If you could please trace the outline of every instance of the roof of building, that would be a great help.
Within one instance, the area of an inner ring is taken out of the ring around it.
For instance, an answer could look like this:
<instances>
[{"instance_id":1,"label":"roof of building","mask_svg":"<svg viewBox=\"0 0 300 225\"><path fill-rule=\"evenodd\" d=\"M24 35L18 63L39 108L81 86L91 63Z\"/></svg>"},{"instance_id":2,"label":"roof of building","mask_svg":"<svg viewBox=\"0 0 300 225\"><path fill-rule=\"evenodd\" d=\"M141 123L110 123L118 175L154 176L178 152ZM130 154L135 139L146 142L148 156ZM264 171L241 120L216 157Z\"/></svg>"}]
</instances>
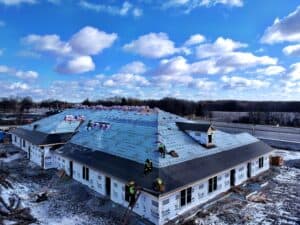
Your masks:
<instances>
[{"instance_id":1,"label":"roof of building","mask_svg":"<svg viewBox=\"0 0 300 225\"><path fill-rule=\"evenodd\" d=\"M49 134L34 130L30 130L32 131L22 128L17 128L13 130L10 132L30 142L35 145L41 145L60 144L65 143L72 137L73 133L74 132L68 133L63 133Z\"/></svg>"},{"instance_id":2,"label":"roof of building","mask_svg":"<svg viewBox=\"0 0 300 225\"><path fill-rule=\"evenodd\" d=\"M75 108L66 110L58 114L51 116L22 127L30 133L34 131L49 134L53 134L70 133L79 130L72 138L70 142L74 144L120 157L135 161L142 164L149 158L153 163L153 166L158 168L173 165L196 158L229 150L236 147L252 143L258 140L248 133L236 134L230 134L217 130L214 133L214 147L209 149L199 144L186 132L181 131L184 128L190 128L191 121L173 114L168 113L158 109L150 109L146 107L102 107L98 108L89 108L89 109ZM161 157L158 151L158 146L162 143L166 148L167 152L175 151L179 157L173 157L167 153L165 158ZM197 131L206 130L210 126L197 123L193 123ZM79 128L80 121L74 120L70 121L66 121L66 117L80 117L86 118ZM87 129L89 124L93 125L91 129Z\"/></svg>"},{"instance_id":3,"label":"roof of building","mask_svg":"<svg viewBox=\"0 0 300 225\"><path fill-rule=\"evenodd\" d=\"M205 123L188 122L176 122L176 124L181 131L194 131L203 132L207 132L212 125Z\"/></svg>"},{"instance_id":4,"label":"roof of building","mask_svg":"<svg viewBox=\"0 0 300 225\"><path fill-rule=\"evenodd\" d=\"M153 167L164 167L179 163L195 158L204 156L231 149L235 147L255 142L258 140L247 133L234 135L229 134L219 131L215 131L214 137L215 147L209 150L193 140L190 136L180 130L175 122L190 122L184 118L157 109L149 112L145 111L129 111L117 109L71 109L65 111L64 114L80 114L85 116L86 120L79 128L77 134L71 139L71 143L95 150L104 152L138 162L143 164L147 158L153 162ZM165 159L159 156L158 147L161 142L164 145L167 151L175 151L180 157L173 157L167 153ZM108 123L109 127L106 129L102 129L98 126L92 129L87 129L89 122L97 124Z\"/></svg>"},{"instance_id":5,"label":"roof of building","mask_svg":"<svg viewBox=\"0 0 300 225\"><path fill-rule=\"evenodd\" d=\"M154 195L163 195L184 186L193 184L195 182L209 177L236 166L247 161L255 158L272 151L272 148L260 141L258 141L244 146L236 147L230 150L188 160L178 164L160 168L153 168L152 172L147 175L143 175L144 165L128 159L111 155L102 151L96 151L85 147L70 143L68 143L61 148L58 153L66 157L74 160L119 179L125 182L134 181L146 190L153 194L153 183L158 176L165 182L165 191L162 193L154 193Z\"/></svg>"}]
</instances>

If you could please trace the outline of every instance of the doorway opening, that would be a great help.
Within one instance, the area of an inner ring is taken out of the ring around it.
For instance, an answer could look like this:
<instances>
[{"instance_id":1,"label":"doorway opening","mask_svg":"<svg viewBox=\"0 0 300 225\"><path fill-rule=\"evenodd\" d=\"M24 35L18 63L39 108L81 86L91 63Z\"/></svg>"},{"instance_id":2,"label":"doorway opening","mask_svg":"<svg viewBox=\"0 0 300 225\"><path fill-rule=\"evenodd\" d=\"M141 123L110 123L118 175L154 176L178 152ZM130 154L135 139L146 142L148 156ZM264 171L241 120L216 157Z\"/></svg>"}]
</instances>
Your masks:
<instances>
[{"instance_id":1,"label":"doorway opening","mask_svg":"<svg viewBox=\"0 0 300 225\"><path fill-rule=\"evenodd\" d=\"M105 183L106 195L109 196L111 195L111 181L110 177L105 177Z\"/></svg>"},{"instance_id":2,"label":"doorway opening","mask_svg":"<svg viewBox=\"0 0 300 225\"><path fill-rule=\"evenodd\" d=\"M71 178L73 178L73 161L69 161L69 173Z\"/></svg>"},{"instance_id":3,"label":"doorway opening","mask_svg":"<svg viewBox=\"0 0 300 225\"><path fill-rule=\"evenodd\" d=\"M230 172L230 185L233 186L235 185L235 173L236 173L235 169L232 169Z\"/></svg>"},{"instance_id":4,"label":"doorway opening","mask_svg":"<svg viewBox=\"0 0 300 225\"><path fill-rule=\"evenodd\" d=\"M251 162L248 162L247 165L247 177L250 178L251 178Z\"/></svg>"}]
</instances>

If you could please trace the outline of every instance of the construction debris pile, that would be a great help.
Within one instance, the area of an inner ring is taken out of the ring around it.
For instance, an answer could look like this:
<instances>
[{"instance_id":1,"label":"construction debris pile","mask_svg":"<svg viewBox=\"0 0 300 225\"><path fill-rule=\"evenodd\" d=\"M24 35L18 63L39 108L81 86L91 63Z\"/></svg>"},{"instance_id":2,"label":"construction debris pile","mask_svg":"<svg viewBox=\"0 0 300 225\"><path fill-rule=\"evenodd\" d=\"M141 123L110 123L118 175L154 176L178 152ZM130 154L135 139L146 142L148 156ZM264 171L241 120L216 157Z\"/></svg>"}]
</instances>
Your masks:
<instances>
[{"instance_id":1,"label":"construction debris pile","mask_svg":"<svg viewBox=\"0 0 300 225\"><path fill-rule=\"evenodd\" d=\"M142 113L153 113L157 112L157 108L155 108L153 109L148 106L120 106L122 105L108 106L99 105L93 106L88 106L79 104L74 108L81 109L85 109L102 110L113 110L130 111L134 111Z\"/></svg>"},{"instance_id":2,"label":"construction debris pile","mask_svg":"<svg viewBox=\"0 0 300 225\"><path fill-rule=\"evenodd\" d=\"M11 183L8 179L8 175L9 175L6 171L2 170L0 170L0 224L17 224L28 225L33 223L37 221L36 220L31 214L31 210L27 207L23 208L21 205L21 201L20 197L16 194L11 194L9 195L3 194L3 189L14 189L13 185Z\"/></svg>"}]
</instances>

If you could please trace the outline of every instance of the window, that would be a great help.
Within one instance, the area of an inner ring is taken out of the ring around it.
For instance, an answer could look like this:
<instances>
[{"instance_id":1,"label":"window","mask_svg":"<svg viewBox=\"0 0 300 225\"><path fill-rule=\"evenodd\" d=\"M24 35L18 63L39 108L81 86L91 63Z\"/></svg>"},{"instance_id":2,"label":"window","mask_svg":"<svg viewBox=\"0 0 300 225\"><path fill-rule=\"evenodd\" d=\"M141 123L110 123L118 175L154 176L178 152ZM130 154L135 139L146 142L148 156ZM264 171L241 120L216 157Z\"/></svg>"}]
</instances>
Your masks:
<instances>
[{"instance_id":1,"label":"window","mask_svg":"<svg viewBox=\"0 0 300 225\"><path fill-rule=\"evenodd\" d=\"M212 143L212 134L209 134L208 137L208 143Z\"/></svg>"},{"instance_id":2,"label":"window","mask_svg":"<svg viewBox=\"0 0 300 225\"><path fill-rule=\"evenodd\" d=\"M166 200L163 200L162 204L163 202L163 205L167 205L169 203L169 199L164 199Z\"/></svg>"},{"instance_id":3,"label":"window","mask_svg":"<svg viewBox=\"0 0 300 225\"><path fill-rule=\"evenodd\" d=\"M89 168L84 166L82 168L82 178L85 180L89 181Z\"/></svg>"},{"instance_id":4,"label":"window","mask_svg":"<svg viewBox=\"0 0 300 225\"><path fill-rule=\"evenodd\" d=\"M181 207L186 205L190 203L191 203L192 195L192 188L190 187L186 189L185 189L180 192L180 205Z\"/></svg>"},{"instance_id":5,"label":"window","mask_svg":"<svg viewBox=\"0 0 300 225\"><path fill-rule=\"evenodd\" d=\"M158 202L153 200L152 199L152 204L154 207L158 207Z\"/></svg>"},{"instance_id":6,"label":"window","mask_svg":"<svg viewBox=\"0 0 300 225\"><path fill-rule=\"evenodd\" d=\"M24 138L23 141L23 147L27 146L26 145Z\"/></svg>"},{"instance_id":7,"label":"window","mask_svg":"<svg viewBox=\"0 0 300 225\"><path fill-rule=\"evenodd\" d=\"M18 137L14 136L14 142L17 142L17 138Z\"/></svg>"},{"instance_id":8,"label":"window","mask_svg":"<svg viewBox=\"0 0 300 225\"><path fill-rule=\"evenodd\" d=\"M209 178L209 183L208 192L210 193L216 190L217 190L217 176L214 177L210 179Z\"/></svg>"},{"instance_id":9,"label":"window","mask_svg":"<svg viewBox=\"0 0 300 225\"><path fill-rule=\"evenodd\" d=\"M264 158L262 157L260 158L259 159L259 168L263 168L264 164Z\"/></svg>"}]
</instances>

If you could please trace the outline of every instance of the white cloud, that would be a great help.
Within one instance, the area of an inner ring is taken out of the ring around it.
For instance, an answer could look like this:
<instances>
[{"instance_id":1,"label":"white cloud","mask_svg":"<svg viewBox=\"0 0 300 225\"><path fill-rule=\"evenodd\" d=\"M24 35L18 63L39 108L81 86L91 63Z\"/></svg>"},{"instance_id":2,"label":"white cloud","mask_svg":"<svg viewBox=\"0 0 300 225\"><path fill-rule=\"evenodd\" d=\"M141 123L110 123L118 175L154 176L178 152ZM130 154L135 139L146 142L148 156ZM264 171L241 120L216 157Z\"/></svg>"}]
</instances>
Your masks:
<instances>
[{"instance_id":1,"label":"white cloud","mask_svg":"<svg viewBox=\"0 0 300 225\"><path fill-rule=\"evenodd\" d=\"M226 76L222 76L221 79L224 85L223 87L227 89L256 89L265 88L270 86L270 83L266 81L254 79L248 79L244 77L236 76L232 76L230 77Z\"/></svg>"},{"instance_id":2,"label":"white cloud","mask_svg":"<svg viewBox=\"0 0 300 225\"><path fill-rule=\"evenodd\" d=\"M232 72L233 71L237 69L241 69L258 66L261 65L276 65L278 60L274 58L267 56L256 56L249 52L232 52L224 55L217 59L216 63L217 67L220 67L224 69L228 68L232 68Z\"/></svg>"},{"instance_id":3,"label":"white cloud","mask_svg":"<svg viewBox=\"0 0 300 225\"><path fill-rule=\"evenodd\" d=\"M123 66L120 70L121 73L128 73L137 74L141 74L145 73L147 69L144 63L143 63L139 61L134 61L130 63Z\"/></svg>"},{"instance_id":4,"label":"white cloud","mask_svg":"<svg viewBox=\"0 0 300 225\"><path fill-rule=\"evenodd\" d=\"M18 91L18 89L23 90L28 90L29 88L29 86L25 83L19 82L15 82L8 86L8 89L13 90L17 89Z\"/></svg>"},{"instance_id":5,"label":"white cloud","mask_svg":"<svg viewBox=\"0 0 300 225\"><path fill-rule=\"evenodd\" d=\"M287 46L283 49L283 53L286 55L295 56L300 56L300 44L295 44L297 45L291 45Z\"/></svg>"},{"instance_id":6,"label":"white cloud","mask_svg":"<svg viewBox=\"0 0 300 225\"><path fill-rule=\"evenodd\" d=\"M117 34L114 33L110 34L104 32L94 27L86 26L78 32L74 34L69 42L65 42L61 40L59 36L54 34L52 35L46 35L42 36L33 34L26 37L21 40L27 45L32 47L35 51L46 52L57 55L93 55L98 54L104 50L105 48L109 48L117 38Z\"/></svg>"},{"instance_id":7,"label":"white cloud","mask_svg":"<svg viewBox=\"0 0 300 225\"><path fill-rule=\"evenodd\" d=\"M16 77L17 78L28 80L30 80L38 78L39 74L35 71L29 71L17 70L14 68L9 67L4 65L0 65L0 74L5 74Z\"/></svg>"},{"instance_id":8,"label":"white cloud","mask_svg":"<svg viewBox=\"0 0 300 225\"><path fill-rule=\"evenodd\" d=\"M133 12L133 16L135 17L139 17L143 15L143 10L139 8L134 8L132 14Z\"/></svg>"},{"instance_id":9,"label":"white cloud","mask_svg":"<svg viewBox=\"0 0 300 225\"><path fill-rule=\"evenodd\" d=\"M220 71L212 65L207 61L202 61L189 64L185 58L181 56L178 56L167 60L161 60L159 67L154 71L154 76L153 78L156 84L160 86L166 86L171 84L180 85L193 85L193 82L197 82L193 76L194 75L201 75L214 74Z\"/></svg>"},{"instance_id":10,"label":"white cloud","mask_svg":"<svg viewBox=\"0 0 300 225\"><path fill-rule=\"evenodd\" d=\"M0 27L2 27L6 26L6 23L4 21L0 20Z\"/></svg>"},{"instance_id":11,"label":"white cloud","mask_svg":"<svg viewBox=\"0 0 300 225\"><path fill-rule=\"evenodd\" d=\"M53 54L58 55L67 55L72 53L72 49L69 43L61 41L59 36L57 35L46 35L42 36L33 34L31 34L22 39L22 42L29 46L30 46L36 51L44 52Z\"/></svg>"},{"instance_id":12,"label":"white cloud","mask_svg":"<svg viewBox=\"0 0 300 225\"><path fill-rule=\"evenodd\" d=\"M213 43L208 43L199 45L196 49L196 56L201 59L207 59L198 63L200 65L195 64L194 66L198 68L204 64L209 67L210 74L221 73L228 73L232 72L236 70L240 70L248 68L253 67L268 65L277 65L277 58L273 58L268 56L257 56L250 52L242 52L237 50L244 48L248 46L247 44L235 41L231 39L227 39L220 37Z\"/></svg>"},{"instance_id":13,"label":"white cloud","mask_svg":"<svg viewBox=\"0 0 300 225\"><path fill-rule=\"evenodd\" d=\"M103 82L103 86L109 87L113 87L118 86L118 87L123 86L127 87L132 86L139 86L137 87L143 86L147 86L150 84L148 80L145 77L138 75L131 74L127 73L128 74L122 73L118 73L120 74L115 74L108 77L108 79Z\"/></svg>"},{"instance_id":14,"label":"white cloud","mask_svg":"<svg viewBox=\"0 0 300 225\"><path fill-rule=\"evenodd\" d=\"M61 63L56 67L56 71L63 74L78 74L87 72L92 71L95 69L95 65L91 57L89 56L79 56L65 62Z\"/></svg>"},{"instance_id":15,"label":"white cloud","mask_svg":"<svg viewBox=\"0 0 300 225\"><path fill-rule=\"evenodd\" d=\"M35 0L0 0L0 3L8 6L14 6L19 5L24 3L25 5L25 3L30 4L34 4L38 2Z\"/></svg>"},{"instance_id":16,"label":"white cloud","mask_svg":"<svg viewBox=\"0 0 300 225\"><path fill-rule=\"evenodd\" d=\"M300 42L300 7L298 7L295 11L291 13L286 17L282 19L280 19L276 18L272 26L268 27L264 33L263 37L261 38L261 42L264 43L270 44L282 42Z\"/></svg>"},{"instance_id":17,"label":"white cloud","mask_svg":"<svg viewBox=\"0 0 300 225\"><path fill-rule=\"evenodd\" d=\"M213 6L218 4L229 5L227 6L238 7L242 7L243 5L243 0L200 0L201 3L199 4L206 6Z\"/></svg>"},{"instance_id":18,"label":"white cloud","mask_svg":"<svg viewBox=\"0 0 300 225\"><path fill-rule=\"evenodd\" d=\"M93 55L98 54L104 50L105 48L109 48L114 42L117 38L117 34L114 33L110 34L104 32L99 30L98 29L93 27L87 26L82 29L71 38L70 43L71 46L73 50L79 54L86 55Z\"/></svg>"},{"instance_id":19,"label":"white cloud","mask_svg":"<svg viewBox=\"0 0 300 225\"><path fill-rule=\"evenodd\" d=\"M39 58L42 56L38 53L33 51L22 50L18 52L17 55L18 56L22 57L35 58Z\"/></svg>"},{"instance_id":20,"label":"white cloud","mask_svg":"<svg viewBox=\"0 0 300 225\"><path fill-rule=\"evenodd\" d=\"M208 91L214 89L216 86L216 82L210 81L207 79L194 79L192 83L191 82L190 87L194 87L200 90Z\"/></svg>"},{"instance_id":21,"label":"white cloud","mask_svg":"<svg viewBox=\"0 0 300 225\"><path fill-rule=\"evenodd\" d=\"M203 35L199 34L193 34L195 35L191 35L189 39L186 41L184 45L189 46L199 44L205 41L206 39Z\"/></svg>"},{"instance_id":22,"label":"white cloud","mask_svg":"<svg viewBox=\"0 0 300 225\"><path fill-rule=\"evenodd\" d=\"M73 72L76 73L82 73L94 70L95 66L91 57L91 55L95 55L101 53L105 49L111 47L117 38L117 34L114 33L110 34L104 32L96 28L90 26L86 26L78 32L73 35L69 41L62 41L59 36L55 34L42 36L34 34L29 35L22 39L22 42L31 49L24 51L33 53L38 52L43 53L47 53L55 56L58 61L62 62L57 66L56 71L59 72L69 74Z\"/></svg>"},{"instance_id":23,"label":"white cloud","mask_svg":"<svg viewBox=\"0 0 300 225\"><path fill-rule=\"evenodd\" d=\"M165 2L164 2L162 6L164 8L171 8L175 7L178 8L180 7L185 9L185 13L188 13L194 9L198 8L199 7L210 7L218 5L223 5L231 7L242 7L243 5L243 0L169 0Z\"/></svg>"},{"instance_id":24,"label":"white cloud","mask_svg":"<svg viewBox=\"0 0 300 225\"><path fill-rule=\"evenodd\" d=\"M221 71L222 69L216 66L216 64L215 60L211 59L207 60L204 60L192 63L190 67L191 73L201 75L206 75L204 74L213 75L222 72L231 72L229 71Z\"/></svg>"},{"instance_id":25,"label":"white cloud","mask_svg":"<svg viewBox=\"0 0 300 225\"><path fill-rule=\"evenodd\" d=\"M280 66L269 66L269 67L257 69L256 72L257 74L270 75L276 75L284 73L286 71L284 67Z\"/></svg>"},{"instance_id":26,"label":"white cloud","mask_svg":"<svg viewBox=\"0 0 300 225\"><path fill-rule=\"evenodd\" d=\"M297 101L299 99L296 94L299 93L300 93L300 82L298 81L285 80L284 82L283 80L283 86L282 84L283 93L287 96L285 97L291 98L292 95Z\"/></svg>"},{"instance_id":27,"label":"white cloud","mask_svg":"<svg viewBox=\"0 0 300 225\"><path fill-rule=\"evenodd\" d=\"M185 58L181 56L179 56L166 60L161 60L161 62L159 66L155 72L155 75L160 76L168 75L173 76L178 76L190 74L190 66L187 62Z\"/></svg>"},{"instance_id":28,"label":"white cloud","mask_svg":"<svg viewBox=\"0 0 300 225\"><path fill-rule=\"evenodd\" d=\"M92 3L88 1L84 0L82 0L79 2L79 6L85 9L91 10L97 12L104 12L113 15L125 16L131 14L135 17L138 17L142 15L142 10L138 8L133 6L132 4L127 1L123 2L124 3L120 6L112 5L98 4Z\"/></svg>"},{"instance_id":29,"label":"white cloud","mask_svg":"<svg viewBox=\"0 0 300 225\"><path fill-rule=\"evenodd\" d=\"M300 63L294 63L296 64L292 64L290 67L291 71L288 75L292 81L300 80Z\"/></svg>"},{"instance_id":30,"label":"white cloud","mask_svg":"<svg viewBox=\"0 0 300 225\"><path fill-rule=\"evenodd\" d=\"M38 78L39 74L37 72L33 71L17 71L15 74L16 77L23 79L34 79Z\"/></svg>"},{"instance_id":31,"label":"white cloud","mask_svg":"<svg viewBox=\"0 0 300 225\"><path fill-rule=\"evenodd\" d=\"M12 70L8 67L3 65L0 65L0 73L8 73Z\"/></svg>"},{"instance_id":32,"label":"white cloud","mask_svg":"<svg viewBox=\"0 0 300 225\"><path fill-rule=\"evenodd\" d=\"M150 33L145 35L141 36L136 40L135 40L130 43L123 46L123 49L126 51L135 53L141 55L145 57L154 58L159 58L169 56L174 54L180 50L176 48L174 42L170 40L167 34L163 33Z\"/></svg>"},{"instance_id":33,"label":"white cloud","mask_svg":"<svg viewBox=\"0 0 300 225\"><path fill-rule=\"evenodd\" d=\"M222 37L219 37L214 43L210 44L205 44L201 45L196 48L196 54L198 58L204 58L218 56L222 55L222 54L231 52L237 49L243 48L247 47L247 44L242 43L234 41L231 39L226 39Z\"/></svg>"}]
</instances>

